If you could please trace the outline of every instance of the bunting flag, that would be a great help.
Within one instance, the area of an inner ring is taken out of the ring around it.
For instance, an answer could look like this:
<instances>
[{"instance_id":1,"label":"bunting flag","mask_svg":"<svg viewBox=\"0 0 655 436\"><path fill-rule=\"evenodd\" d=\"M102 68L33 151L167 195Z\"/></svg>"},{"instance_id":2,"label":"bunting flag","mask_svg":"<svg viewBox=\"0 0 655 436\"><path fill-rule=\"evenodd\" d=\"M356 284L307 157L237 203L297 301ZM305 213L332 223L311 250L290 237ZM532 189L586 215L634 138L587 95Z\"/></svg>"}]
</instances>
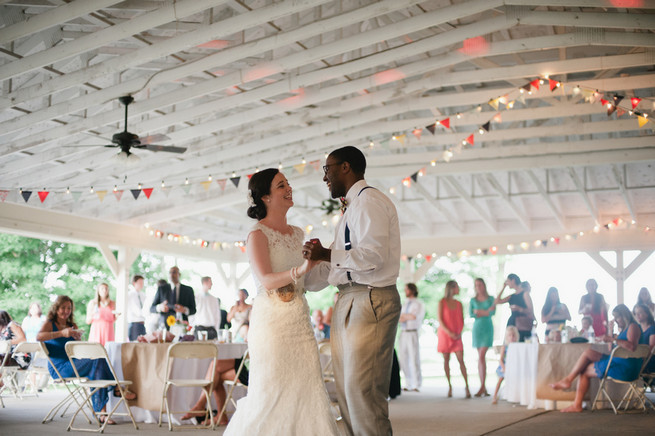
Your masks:
<instances>
[{"instance_id":1,"label":"bunting flag","mask_svg":"<svg viewBox=\"0 0 655 436\"><path fill-rule=\"evenodd\" d=\"M617 111L617 106L611 104L607 111L607 115L610 116L616 111Z\"/></svg>"},{"instance_id":2,"label":"bunting flag","mask_svg":"<svg viewBox=\"0 0 655 436\"><path fill-rule=\"evenodd\" d=\"M220 187L222 191L224 191L226 186L226 183L227 179L220 179L216 181L218 182L217 183Z\"/></svg>"},{"instance_id":3,"label":"bunting flag","mask_svg":"<svg viewBox=\"0 0 655 436\"><path fill-rule=\"evenodd\" d=\"M306 164L301 164L303 163L299 164L293 165L293 167L299 174L303 174L306 166Z\"/></svg>"},{"instance_id":4,"label":"bunting flag","mask_svg":"<svg viewBox=\"0 0 655 436\"><path fill-rule=\"evenodd\" d=\"M212 182L210 181L212 180L201 181L200 183L203 187L205 191L208 191Z\"/></svg>"},{"instance_id":5,"label":"bunting flag","mask_svg":"<svg viewBox=\"0 0 655 436\"><path fill-rule=\"evenodd\" d=\"M21 191L21 194L25 202L27 203L32 193L32 191Z\"/></svg>"},{"instance_id":6,"label":"bunting flag","mask_svg":"<svg viewBox=\"0 0 655 436\"><path fill-rule=\"evenodd\" d=\"M508 103L508 98L509 94L506 94L498 98L498 101L504 105L507 105Z\"/></svg>"},{"instance_id":7,"label":"bunting flag","mask_svg":"<svg viewBox=\"0 0 655 436\"><path fill-rule=\"evenodd\" d=\"M617 107L624 98L624 96L618 95L614 95L613 98L613 104Z\"/></svg>"},{"instance_id":8,"label":"bunting flag","mask_svg":"<svg viewBox=\"0 0 655 436\"><path fill-rule=\"evenodd\" d=\"M134 200L137 200L139 196L140 195L142 190L140 189L131 189L130 191L132 194L134 198Z\"/></svg>"},{"instance_id":9,"label":"bunting flag","mask_svg":"<svg viewBox=\"0 0 655 436\"><path fill-rule=\"evenodd\" d=\"M648 123L648 119L646 117L642 116L638 116L638 123L640 128L647 124Z\"/></svg>"},{"instance_id":10,"label":"bunting flag","mask_svg":"<svg viewBox=\"0 0 655 436\"><path fill-rule=\"evenodd\" d=\"M319 171L321 166L320 164L320 160L313 160L315 161L310 161L309 163L315 171Z\"/></svg>"},{"instance_id":11,"label":"bunting flag","mask_svg":"<svg viewBox=\"0 0 655 436\"><path fill-rule=\"evenodd\" d=\"M191 186L192 185L184 183L186 184L182 185L182 189L184 190L185 194L187 194L188 195L191 189Z\"/></svg>"},{"instance_id":12,"label":"bunting flag","mask_svg":"<svg viewBox=\"0 0 655 436\"><path fill-rule=\"evenodd\" d=\"M9 191L10 190L0 190L0 201L4 203L8 195Z\"/></svg>"},{"instance_id":13,"label":"bunting flag","mask_svg":"<svg viewBox=\"0 0 655 436\"><path fill-rule=\"evenodd\" d=\"M602 98L600 98L600 103L604 106L606 106L609 102L609 101Z\"/></svg>"},{"instance_id":14,"label":"bunting flag","mask_svg":"<svg viewBox=\"0 0 655 436\"><path fill-rule=\"evenodd\" d=\"M240 181L240 179L242 177L239 176L235 177L231 177L230 180L234 185L237 189Z\"/></svg>"},{"instance_id":15,"label":"bunting flag","mask_svg":"<svg viewBox=\"0 0 655 436\"><path fill-rule=\"evenodd\" d=\"M560 86L559 83L559 82L549 78L549 84L550 90L551 92L555 90L556 88Z\"/></svg>"},{"instance_id":16,"label":"bunting flag","mask_svg":"<svg viewBox=\"0 0 655 436\"><path fill-rule=\"evenodd\" d=\"M464 140L472 146L474 146L474 134L472 134L468 137Z\"/></svg>"},{"instance_id":17,"label":"bunting flag","mask_svg":"<svg viewBox=\"0 0 655 436\"><path fill-rule=\"evenodd\" d=\"M517 100L521 102L524 106L526 103L525 94L522 93L518 95Z\"/></svg>"},{"instance_id":18,"label":"bunting flag","mask_svg":"<svg viewBox=\"0 0 655 436\"><path fill-rule=\"evenodd\" d=\"M419 173L417 172L415 173L410 176L413 181L416 182L417 182L418 175Z\"/></svg>"},{"instance_id":19,"label":"bunting flag","mask_svg":"<svg viewBox=\"0 0 655 436\"><path fill-rule=\"evenodd\" d=\"M495 123L496 122L498 123L502 122L502 116L500 112L496 114L493 119Z\"/></svg>"},{"instance_id":20,"label":"bunting flag","mask_svg":"<svg viewBox=\"0 0 655 436\"><path fill-rule=\"evenodd\" d=\"M42 204L48 196L49 195L49 191L45 191L45 190L43 191L38 191L38 193L37 193L41 202Z\"/></svg>"},{"instance_id":21,"label":"bunting flag","mask_svg":"<svg viewBox=\"0 0 655 436\"><path fill-rule=\"evenodd\" d=\"M402 180L402 184L407 187L411 187L411 183L412 177L410 176L411 177L407 177Z\"/></svg>"},{"instance_id":22,"label":"bunting flag","mask_svg":"<svg viewBox=\"0 0 655 436\"><path fill-rule=\"evenodd\" d=\"M96 191L95 190L96 194L100 200L100 202L104 202L103 201L107 193L107 190L98 190L100 191Z\"/></svg>"},{"instance_id":23,"label":"bunting flag","mask_svg":"<svg viewBox=\"0 0 655 436\"><path fill-rule=\"evenodd\" d=\"M638 106L641 101L641 98L634 97L630 99L633 111L637 106Z\"/></svg>"},{"instance_id":24,"label":"bunting flag","mask_svg":"<svg viewBox=\"0 0 655 436\"><path fill-rule=\"evenodd\" d=\"M626 112L625 110L620 107L618 107L617 110L617 117L619 117L623 116Z\"/></svg>"},{"instance_id":25,"label":"bunting flag","mask_svg":"<svg viewBox=\"0 0 655 436\"><path fill-rule=\"evenodd\" d=\"M431 124L425 127L428 131L434 135L436 131L436 125L438 122L434 124Z\"/></svg>"},{"instance_id":26,"label":"bunting flag","mask_svg":"<svg viewBox=\"0 0 655 436\"><path fill-rule=\"evenodd\" d=\"M145 188L142 190L146 196L147 199L149 199L152 193L154 188Z\"/></svg>"},{"instance_id":27,"label":"bunting flag","mask_svg":"<svg viewBox=\"0 0 655 436\"><path fill-rule=\"evenodd\" d=\"M415 128L412 132L413 135L419 140L421 139L422 129Z\"/></svg>"},{"instance_id":28,"label":"bunting flag","mask_svg":"<svg viewBox=\"0 0 655 436\"><path fill-rule=\"evenodd\" d=\"M120 201L124 192L124 190L114 190L113 192L118 203Z\"/></svg>"},{"instance_id":29,"label":"bunting flag","mask_svg":"<svg viewBox=\"0 0 655 436\"><path fill-rule=\"evenodd\" d=\"M531 82L530 81L530 86L535 89L539 91L540 79L536 79Z\"/></svg>"},{"instance_id":30,"label":"bunting flag","mask_svg":"<svg viewBox=\"0 0 655 436\"><path fill-rule=\"evenodd\" d=\"M519 92L522 94L525 92L526 92L530 93L532 88L531 89L531 84L528 84L524 86L519 89L524 90Z\"/></svg>"},{"instance_id":31,"label":"bunting flag","mask_svg":"<svg viewBox=\"0 0 655 436\"><path fill-rule=\"evenodd\" d=\"M487 122L481 126L484 131L489 132L490 128L490 123L489 121ZM473 145L472 143L471 145Z\"/></svg>"},{"instance_id":32,"label":"bunting flag","mask_svg":"<svg viewBox=\"0 0 655 436\"><path fill-rule=\"evenodd\" d=\"M405 143L406 135L404 134L396 136L395 135L395 140L399 142L403 145L405 145Z\"/></svg>"},{"instance_id":33,"label":"bunting flag","mask_svg":"<svg viewBox=\"0 0 655 436\"><path fill-rule=\"evenodd\" d=\"M71 191L70 194L72 195L74 202L78 202L82 194L82 191Z\"/></svg>"},{"instance_id":34,"label":"bunting flag","mask_svg":"<svg viewBox=\"0 0 655 436\"><path fill-rule=\"evenodd\" d=\"M254 174L255 173L250 173L252 174L247 174L248 181L249 180L250 180Z\"/></svg>"},{"instance_id":35,"label":"bunting flag","mask_svg":"<svg viewBox=\"0 0 655 436\"><path fill-rule=\"evenodd\" d=\"M499 106L499 99L492 99L490 100L489 100L488 104L496 110L498 110Z\"/></svg>"},{"instance_id":36,"label":"bunting flag","mask_svg":"<svg viewBox=\"0 0 655 436\"><path fill-rule=\"evenodd\" d=\"M450 118L445 118L445 119L438 121L437 124L439 124L449 129L450 127Z\"/></svg>"},{"instance_id":37,"label":"bunting flag","mask_svg":"<svg viewBox=\"0 0 655 436\"><path fill-rule=\"evenodd\" d=\"M162 187L161 190L165 195L168 199L168 197L172 189L171 187Z\"/></svg>"}]
</instances>

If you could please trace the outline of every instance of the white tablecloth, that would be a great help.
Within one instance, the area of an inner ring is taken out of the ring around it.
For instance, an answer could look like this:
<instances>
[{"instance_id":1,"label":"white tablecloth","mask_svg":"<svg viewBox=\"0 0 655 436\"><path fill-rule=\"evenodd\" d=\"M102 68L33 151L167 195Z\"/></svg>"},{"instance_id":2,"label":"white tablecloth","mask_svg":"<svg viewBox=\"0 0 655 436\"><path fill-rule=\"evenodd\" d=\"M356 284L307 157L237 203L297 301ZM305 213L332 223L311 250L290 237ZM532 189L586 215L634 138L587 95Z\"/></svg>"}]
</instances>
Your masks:
<instances>
[{"instance_id":1,"label":"white tablecloth","mask_svg":"<svg viewBox=\"0 0 655 436\"><path fill-rule=\"evenodd\" d=\"M504 398L509 402L516 403L526 406L530 409L539 408L544 408L544 401L536 399L536 388L538 353L539 343L510 343L508 349L506 356L506 362Z\"/></svg>"},{"instance_id":2,"label":"white tablecloth","mask_svg":"<svg viewBox=\"0 0 655 436\"><path fill-rule=\"evenodd\" d=\"M194 359L177 359L172 362L171 373L171 378L204 378L210 363L211 359L198 360ZM171 410L188 410L196 402L201 391L200 388L183 388L171 387L168 395L169 403ZM247 344L241 343L230 343L226 344L218 344L218 359L232 359L241 358L247 349ZM123 378L121 349L122 343L110 342L105 345L110 361L119 378ZM131 406L132 414L137 422L158 423L159 412ZM108 408L113 408L117 399L110 392ZM174 416L174 423L180 426L179 416ZM163 392L163 386L153 386L153 388ZM125 412L124 406L120 405L119 412ZM164 413L162 420L167 423L166 413ZM129 417L117 417L117 420L123 418L129 421ZM235 391L235 399L239 397L239 392Z\"/></svg>"}]
</instances>

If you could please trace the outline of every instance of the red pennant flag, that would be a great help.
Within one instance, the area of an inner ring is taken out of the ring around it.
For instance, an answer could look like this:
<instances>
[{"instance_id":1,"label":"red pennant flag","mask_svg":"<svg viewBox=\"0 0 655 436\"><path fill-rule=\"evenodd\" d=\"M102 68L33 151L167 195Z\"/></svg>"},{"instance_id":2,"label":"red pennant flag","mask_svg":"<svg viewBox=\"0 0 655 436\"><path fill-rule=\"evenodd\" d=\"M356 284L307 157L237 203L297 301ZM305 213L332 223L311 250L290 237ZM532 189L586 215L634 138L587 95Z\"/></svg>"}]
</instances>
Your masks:
<instances>
[{"instance_id":1,"label":"red pennant flag","mask_svg":"<svg viewBox=\"0 0 655 436\"><path fill-rule=\"evenodd\" d=\"M558 87L559 83L559 82L549 78L549 85L551 92L556 88Z\"/></svg>"},{"instance_id":2,"label":"red pennant flag","mask_svg":"<svg viewBox=\"0 0 655 436\"><path fill-rule=\"evenodd\" d=\"M320 160L313 160L315 161L310 161L309 164L313 167L315 171L319 171L320 167Z\"/></svg>"},{"instance_id":3,"label":"red pennant flag","mask_svg":"<svg viewBox=\"0 0 655 436\"><path fill-rule=\"evenodd\" d=\"M38 195L41 201L41 203L43 203L47 197L49 193L49 191L38 191Z\"/></svg>"},{"instance_id":4,"label":"red pennant flag","mask_svg":"<svg viewBox=\"0 0 655 436\"><path fill-rule=\"evenodd\" d=\"M617 109L617 117L619 117L623 116L626 112L625 110L619 107Z\"/></svg>"},{"instance_id":5,"label":"red pennant flag","mask_svg":"<svg viewBox=\"0 0 655 436\"><path fill-rule=\"evenodd\" d=\"M474 146L474 134L471 134L470 136L466 138L466 142L468 143L472 146Z\"/></svg>"},{"instance_id":6,"label":"red pennant flag","mask_svg":"<svg viewBox=\"0 0 655 436\"><path fill-rule=\"evenodd\" d=\"M226 186L226 183L227 179L218 179L217 182L222 190L224 191Z\"/></svg>"},{"instance_id":7,"label":"red pennant flag","mask_svg":"<svg viewBox=\"0 0 655 436\"><path fill-rule=\"evenodd\" d=\"M117 190L113 192L117 201L120 201L124 192L124 190Z\"/></svg>"},{"instance_id":8,"label":"red pennant flag","mask_svg":"<svg viewBox=\"0 0 655 436\"><path fill-rule=\"evenodd\" d=\"M254 173L252 173L250 174L247 175L248 180L250 180Z\"/></svg>"},{"instance_id":9,"label":"red pennant flag","mask_svg":"<svg viewBox=\"0 0 655 436\"><path fill-rule=\"evenodd\" d=\"M153 191L153 188L145 188L141 191L143 191L147 198L148 199L149 199Z\"/></svg>"},{"instance_id":10,"label":"red pennant flag","mask_svg":"<svg viewBox=\"0 0 655 436\"><path fill-rule=\"evenodd\" d=\"M539 87L540 83L539 79L536 79L531 82L530 83L531 87L536 89L539 90Z\"/></svg>"},{"instance_id":11,"label":"red pennant flag","mask_svg":"<svg viewBox=\"0 0 655 436\"><path fill-rule=\"evenodd\" d=\"M602 99L601 97L600 101L603 106L607 105L609 103L608 100Z\"/></svg>"},{"instance_id":12,"label":"red pennant flag","mask_svg":"<svg viewBox=\"0 0 655 436\"><path fill-rule=\"evenodd\" d=\"M439 123L445 127L446 128L450 128L450 118L448 118L441 120Z\"/></svg>"},{"instance_id":13,"label":"red pennant flag","mask_svg":"<svg viewBox=\"0 0 655 436\"><path fill-rule=\"evenodd\" d=\"M641 100L641 98L634 97L630 99L632 106L633 111L636 107L637 107Z\"/></svg>"},{"instance_id":14,"label":"red pennant flag","mask_svg":"<svg viewBox=\"0 0 655 436\"><path fill-rule=\"evenodd\" d=\"M6 199L9 193L9 190L0 190L0 198L1 202L4 202Z\"/></svg>"},{"instance_id":15,"label":"red pennant flag","mask_svg":"<svg viewBox=\"0 0 655 436\"><path fill-rule=\"evenodd\" d=\"M412 132L417 139L421 140L422 129L415 128Z\"/></svg>"},{"instance_id":16,"label":"red pennant flag","mask_svg":"<svg viewBox=\"0 0 655 436\"><path fill-rule=\"evenodd\" d=\"M425 258L428 263L431 259L433 257L430 255L426 255Z\"/></svg>"}]
</instances>

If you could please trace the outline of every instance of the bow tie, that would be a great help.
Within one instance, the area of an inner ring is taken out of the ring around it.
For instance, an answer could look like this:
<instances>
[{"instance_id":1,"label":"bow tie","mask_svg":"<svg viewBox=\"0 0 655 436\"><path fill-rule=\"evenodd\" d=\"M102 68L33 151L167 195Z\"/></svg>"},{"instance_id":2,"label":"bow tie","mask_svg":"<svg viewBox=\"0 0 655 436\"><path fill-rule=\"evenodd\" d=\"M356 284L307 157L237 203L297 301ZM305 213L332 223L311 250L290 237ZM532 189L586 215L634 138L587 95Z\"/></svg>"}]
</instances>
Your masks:
<instances>
[{"instance_id":1,"label":"bow tie","mask_svg":"<svg viewBox=\"0 0 655 436\"><path fill-rule=\"evenodd\" d=\"M348 204L348 203L345 197L341 197L340 200L341 205L340 209L342 214L344 214L347 208Z\"/></svg>"}]
</instances>

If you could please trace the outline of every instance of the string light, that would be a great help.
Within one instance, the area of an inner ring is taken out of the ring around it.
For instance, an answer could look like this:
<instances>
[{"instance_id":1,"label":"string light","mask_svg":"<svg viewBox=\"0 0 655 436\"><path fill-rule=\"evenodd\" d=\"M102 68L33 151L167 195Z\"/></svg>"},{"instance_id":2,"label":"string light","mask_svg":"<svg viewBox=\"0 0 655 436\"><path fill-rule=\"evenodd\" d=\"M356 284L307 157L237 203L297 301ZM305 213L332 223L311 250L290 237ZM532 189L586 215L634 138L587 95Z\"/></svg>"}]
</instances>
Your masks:
<instances>
[{"instance_id":1,"label":"string light","mask_svg":"<svg viewBox=\"0 0 655 436\"><path fill-rule=\"evenodd\" d=\"M162 179L161 186L163 188L165 188L165 183Z\"/></svg>"}]
</instances>

